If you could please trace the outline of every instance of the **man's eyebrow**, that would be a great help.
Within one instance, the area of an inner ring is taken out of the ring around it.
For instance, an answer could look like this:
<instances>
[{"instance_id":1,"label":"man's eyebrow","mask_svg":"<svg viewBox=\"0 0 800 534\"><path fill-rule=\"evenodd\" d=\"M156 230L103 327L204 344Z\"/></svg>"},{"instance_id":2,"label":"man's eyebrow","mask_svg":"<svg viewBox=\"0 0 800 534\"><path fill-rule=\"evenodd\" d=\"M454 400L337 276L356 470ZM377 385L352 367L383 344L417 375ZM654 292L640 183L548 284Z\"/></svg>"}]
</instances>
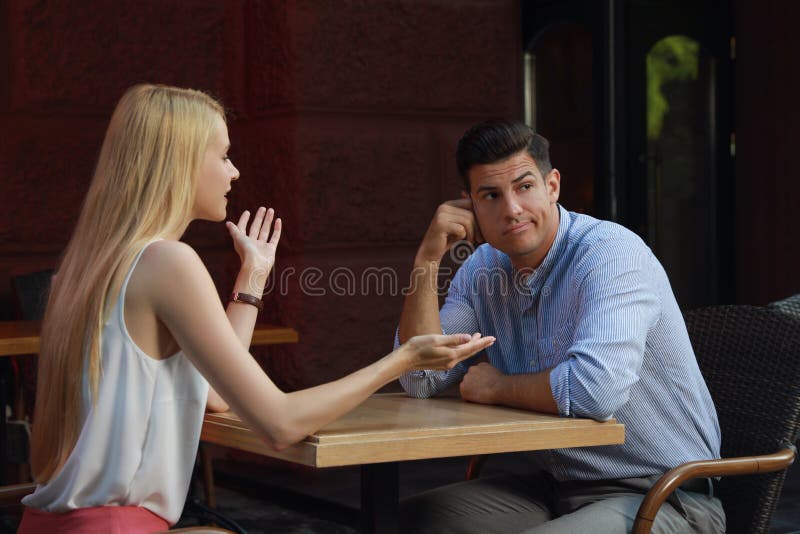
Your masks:
<instances>
[{"instance_id":1,"label":"man's eyebrow","mask_svg":"<svg viewBox=\"0 0 800 534\"><path fill-rule=\"evenodd\" d=\"M528 170L513 180L512 183L516 183L520 181L527 176L531 176L536 177L534 173L530 170Z\"/></svg>"},{"instance_id":2,"label":"man's eyebrow","mask_svg":"<svg viewBox=\"0 0 800 534\"><path fill-rule=\"evenodd\" d=\"M512 179L512 183L516 183L528 176L536 177L532 171L528 170L513 180ZM491 185L484 185L477 188L476 193L486 190L494 190L498 187Z\"/></svg>"}]
</instances>

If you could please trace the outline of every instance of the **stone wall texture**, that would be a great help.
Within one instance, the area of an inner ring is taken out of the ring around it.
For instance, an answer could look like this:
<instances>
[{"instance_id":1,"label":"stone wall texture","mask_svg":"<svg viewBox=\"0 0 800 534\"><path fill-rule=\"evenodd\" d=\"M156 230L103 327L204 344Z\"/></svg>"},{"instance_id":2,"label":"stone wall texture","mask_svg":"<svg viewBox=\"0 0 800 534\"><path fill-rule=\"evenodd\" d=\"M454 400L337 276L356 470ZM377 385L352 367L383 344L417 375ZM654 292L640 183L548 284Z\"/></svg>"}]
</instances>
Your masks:
<instances>
[{"instance_id":1,"label":"stone wall texture","mask_svg":"<svg viewBox=\"0 0 800 534\"><path fill-rule=\"evenodd\" d=\"M88 4L80 1L0 0L0 246L0 320L13 316L9 280L14 275L55 266L76 221L112 108L126 88L138 82L154 82L204 89L222 100L228 111L232 158L242 173L230 196L229 218L262 204L275 207L285 224L273 281L262 320L294 326L301 333L298 345L255 349L254 353L276 383L291 390L336 378L389 353L402 302L400 290L406 283L415 249L438 203L459 193L453 156L457 139L469 125L487 117L521 115L521 50L518 0L346 0L331 2L304 0L101 0ZM223 296L229 293L238 264L223 225L195 222L184 238L198 250Z\"/></svg>"}]
</instances>

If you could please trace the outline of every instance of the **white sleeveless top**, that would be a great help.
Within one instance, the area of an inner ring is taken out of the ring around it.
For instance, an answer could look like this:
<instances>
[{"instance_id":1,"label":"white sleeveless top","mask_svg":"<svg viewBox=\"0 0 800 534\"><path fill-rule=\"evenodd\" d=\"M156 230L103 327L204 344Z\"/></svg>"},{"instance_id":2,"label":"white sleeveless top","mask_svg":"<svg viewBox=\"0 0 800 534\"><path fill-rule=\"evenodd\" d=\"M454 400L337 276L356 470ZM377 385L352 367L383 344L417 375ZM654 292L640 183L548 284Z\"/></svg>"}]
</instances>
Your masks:
<instances>
[{"instance_id":1,"label":"white sleeveless top","mask_svg":"<svg viewBox=\"0 0 800 534\"><path fill-rule=\"evenodd\" d=\"M79 508L106 505L143 506L174 525L181 515L195 462L208 392L208 383L184 354L179 352L163 360L156 360L144 353L129 336L124 320L124 302L129 279L141 255L141 251L136 257L121 287L119 297L103 329L101 341L102 366L97 403L92 404L87 372L84 373L84 396L83 425L76 445L61 471L45 484L37 486L36 491L21 501L27 506L49 512L66 512Z\"/></svg>"}]
</instances>

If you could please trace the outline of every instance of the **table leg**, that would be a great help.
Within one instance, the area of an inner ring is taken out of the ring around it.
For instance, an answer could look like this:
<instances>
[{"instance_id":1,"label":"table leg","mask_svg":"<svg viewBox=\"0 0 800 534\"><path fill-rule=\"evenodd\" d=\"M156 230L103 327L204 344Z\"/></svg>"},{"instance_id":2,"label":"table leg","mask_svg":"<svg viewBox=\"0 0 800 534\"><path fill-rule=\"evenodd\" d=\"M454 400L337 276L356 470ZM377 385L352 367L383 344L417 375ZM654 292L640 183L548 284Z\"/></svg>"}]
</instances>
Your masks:
<instances>
[{"instance_id":1,"label":"table leg","mask_svg":"<svg viewBox=\"0 0 800 534\"><path fill-rule=\"evenodd\" d=\"M361 465L361 533L366 534L398 534L398 503L399 497L398 462L393 462Z\"/></svg>"}]
</instances>

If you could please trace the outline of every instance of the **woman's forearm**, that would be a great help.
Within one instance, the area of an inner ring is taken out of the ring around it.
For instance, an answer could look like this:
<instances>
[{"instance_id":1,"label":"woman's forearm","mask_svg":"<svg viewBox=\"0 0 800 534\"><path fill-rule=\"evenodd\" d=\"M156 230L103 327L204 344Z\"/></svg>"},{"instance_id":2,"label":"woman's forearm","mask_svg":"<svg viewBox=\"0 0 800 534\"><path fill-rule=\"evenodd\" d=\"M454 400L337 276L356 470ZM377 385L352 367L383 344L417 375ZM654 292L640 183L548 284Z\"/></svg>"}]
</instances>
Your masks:
<instances>
[{"instance_id":1,"label":"woman's forearm","mask_svg":"<svg viewBox=\"0 0 800 534\"><path fill-rule=\"evenodd\" d=\"M249 349L259 310L256 306L246 303L229 301L226 309L226 313L229 321L245 349ZM253 268L242 264L233 287L233 291L252 295L261 299L265 281L263 269Z\"/></svg>"},{"instance_id":2,"label":"woman's forearm","mask_svg":"<svg viewBox=\"0 0 800 534\"><path fill-rule=\"evenodd\" d=\"M284 396L284 405L286 417L280 433L272 436L272 443L277 449L281 449L301 440L311 433L351 411L381 387L398 378L408 367L408 359L401 348L368 366L337 380L310 388L289 393Z\"/></svg>"}]
</instances>

